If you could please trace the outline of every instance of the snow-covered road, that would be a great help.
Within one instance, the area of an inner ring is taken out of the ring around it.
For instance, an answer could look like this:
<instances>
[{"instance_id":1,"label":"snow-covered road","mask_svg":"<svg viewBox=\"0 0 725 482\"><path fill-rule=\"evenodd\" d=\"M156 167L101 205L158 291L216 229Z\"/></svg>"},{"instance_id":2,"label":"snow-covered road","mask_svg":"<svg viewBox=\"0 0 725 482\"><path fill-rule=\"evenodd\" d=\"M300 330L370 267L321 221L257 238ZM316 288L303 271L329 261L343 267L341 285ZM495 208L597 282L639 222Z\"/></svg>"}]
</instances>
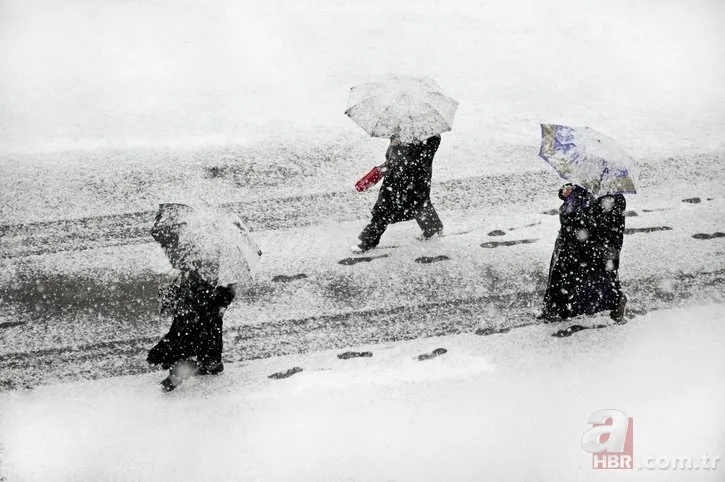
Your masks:
<instances>
[{"instance_id":1,"label":"snow-covered road","mask_svg":"<svg viewBox=\"0 0 725 482\"><path fill-rule=\"evenodd\" d=\"M348 253L375 196L339 194L294 197L276 201L285 209L265 209L265 203L243 205L248 219L273 219L254 233L264 252L257 284L241 294L225 316L226 360L237 361L366 343L474 331L480 328L530 324L539 307L549 260L558 225L558 217L548 213L559 204L554 194L559 182L552 172L510 175L505 189L499 189L501 176L452 179L433 188L448 235L423 243L414 239L418 228L411 222L391 227L378 249L360 258ZM5 277L1 285L5 310L0 315L0 360L5 364L0 383L5 389L63 380L103 377L148 371L143 354L167 328L169 321L157 315L156 291L171 269L162 252L146 234L151 222L150 215L110 216L55 222L57 229L47 229L47 223L8 227L3 242L11 256L3 259ZM661 161L663 169L649 167L641 171L642 194L630 197L621 275L634 309L647 310L722 300L725 264L725 238L698 239L692 236L725 232L722 220L725 199L720 158ZM524 195L508 195L519 185L529 184ZM696 169L697 189L685 177ZM84 233L96 234L95 240L84 237Z\"/></svg>"}]
</instances>

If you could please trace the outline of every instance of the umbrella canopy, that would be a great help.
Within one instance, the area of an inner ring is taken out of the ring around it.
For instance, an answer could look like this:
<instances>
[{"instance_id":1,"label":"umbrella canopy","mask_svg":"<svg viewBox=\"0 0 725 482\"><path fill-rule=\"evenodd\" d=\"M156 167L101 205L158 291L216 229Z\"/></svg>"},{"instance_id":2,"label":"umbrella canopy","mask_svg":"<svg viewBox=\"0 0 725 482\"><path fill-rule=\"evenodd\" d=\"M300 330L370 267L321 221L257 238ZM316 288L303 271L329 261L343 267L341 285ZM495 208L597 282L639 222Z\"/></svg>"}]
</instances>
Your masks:
<instances>
[{"instance_id":1,"label":"umbrella canopy","mask_svg":"<svg viewBox=\"0 0 725 482\"><path fill-rule=\"evenodd\" d=\"M432 136L451 130L458 102L446 95L432 79L403 76L392 76L382 81L362 84L352 87L345 113L372 137L390 138L396 136L404 142L411 142L417 140L424 140Z\"/></svg>"},{"instance_id":2,"label":"umbrella canopy","mask_svg":"<svg viewBox=\"0 0 725 482\"><path fill-rule=\"evenodd\" d=\"M217 286L223 285L251 283L261 252L239 217L226 211L206 205L191 205L175 203L160 204L151 234L164 249L172 265L178 269L196 270L207 282Z\"/></svg>"},{"instance_id":3,"label":"umbrella canopy","mask_svg":"<svg viewBox=\"0 0 725 482\"><path fill-rule=\"evenodd\" d=\"M552 166L562 178L586 188L596 195L623 193L636 193L632 169L635 161L612 139L588 127L574 127L551 124L541 124L542 139L539 156Z\"/></svg>"}]
</instances>

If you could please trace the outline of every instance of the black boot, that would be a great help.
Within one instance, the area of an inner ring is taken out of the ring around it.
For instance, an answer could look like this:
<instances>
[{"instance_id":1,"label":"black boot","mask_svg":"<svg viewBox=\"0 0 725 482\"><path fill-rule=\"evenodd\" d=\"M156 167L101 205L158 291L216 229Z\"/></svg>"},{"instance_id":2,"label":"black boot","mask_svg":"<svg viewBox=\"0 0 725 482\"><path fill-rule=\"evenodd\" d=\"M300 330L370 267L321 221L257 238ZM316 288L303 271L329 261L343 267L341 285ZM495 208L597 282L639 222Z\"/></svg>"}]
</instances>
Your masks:
<instances>
[{"instance_id":1,"label":"black boot","mask_svg":"<svg viewBox=\"0 0 725 482\"><path fill-rule=\"evenodd\" d=\"M163 392L168 392L172 391L176 388L183 383L183 379L170 373L168 377L160 382L160 387Z\"/></svg>"},{"instance_id":2,"label":"black boot","mask_svg":"<svg viewBox=\"0 0 725 482\"><path fill-rule=\"evenodd\" d=\"M220 362L204 363L199 363L198 368L196 374L199 375L216 375L220 374L224 371L224 367L223 362L219 361Z\"/></svg>"},{"instance_id":3,"label":"black boot","mask_svg":"<svg viewBox=\"0 0 725 482\"><path fill-rule=\"evenodd\" d=\"M197 370L196 362L192 360L182 360L174 365L170 370L168 377L161 382L160 383L162 391L169 392L175 389L179 386L186 380L195 374Z\"/></svg>"},{"instance_id":4,"label":"black boot","mask_svg":"<svg viewBox=\"0 0 725 482\"><path fill-rule=\"evenodd\" d=\"M615 322L619 323L623 321L626 311L626 307L628 299L626 295L622 293L614 309L611 311L610 316Z\"/></svg>"}]
</instances>

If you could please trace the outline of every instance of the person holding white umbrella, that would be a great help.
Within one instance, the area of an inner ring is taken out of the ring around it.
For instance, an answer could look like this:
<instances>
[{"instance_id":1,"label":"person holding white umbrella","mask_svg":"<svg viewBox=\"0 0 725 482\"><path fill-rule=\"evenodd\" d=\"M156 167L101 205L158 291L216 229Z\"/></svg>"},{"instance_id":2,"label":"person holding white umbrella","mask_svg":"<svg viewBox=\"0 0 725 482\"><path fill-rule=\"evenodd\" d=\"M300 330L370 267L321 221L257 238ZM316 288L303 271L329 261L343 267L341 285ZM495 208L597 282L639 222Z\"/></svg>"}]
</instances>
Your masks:
<instances>
[{"instance_id":1,"label":"person holding white umbrella","mask_svg":"<svg viewBox=\"0 0 725 482\"><path fill-rule=\"evenodd\" d=\"M345 113L372 136L391 139L386 155L386 162L378 167L384 177L377 201L371 212L372 219L359 235L359 243L351 248L354 253L361 253L376 247L389 224L415 219L422 231L421 239L427 239L443 232L443 225L430 199L433 159L441 141L440 133L450 131L458 103L444 93L432 79L400 76L393 76L381 82L363 84L352 88L347 109Z\"/></svg>"},{"instance_id":2,"label":"person holding white umbrella","mask_svg":"<svg viewBox=\"0 0 725 482\"><path fill-rule=\"evenodd\" d=\"M162 391L172 391L192 375L215 375L223 372L222 353L222 326L224 313L234 298L238 287L252 282L252 271L262 253L238 217L207 205L192 206L176 203L161 204L151 234L164 250L172 266L180 271L174 282L160 290L161 313L171 315L173 319L169 332L150 350L147 359L149 363L170 370L168 377L161 382Z\"/></svg>"}]
</instances>

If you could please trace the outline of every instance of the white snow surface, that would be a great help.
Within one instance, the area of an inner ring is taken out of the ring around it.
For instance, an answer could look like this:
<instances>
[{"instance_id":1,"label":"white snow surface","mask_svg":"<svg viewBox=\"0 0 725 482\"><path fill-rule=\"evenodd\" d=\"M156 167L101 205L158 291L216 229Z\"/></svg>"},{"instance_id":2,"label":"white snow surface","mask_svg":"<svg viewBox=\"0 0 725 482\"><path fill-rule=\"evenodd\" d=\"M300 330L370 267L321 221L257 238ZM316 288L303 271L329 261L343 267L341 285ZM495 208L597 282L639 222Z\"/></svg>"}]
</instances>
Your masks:
<instances>
[{"instance_id":1,"label":"white snow surface","mask_svg":"<svg viewBox=\"0 0 725 482\"><path fill-rule=\"evenodd\" d=\"M722 480L723 466L714 471L642 470L649 458L721 455L725 452L725 389L720 382L725 376L725 305L710 305L652 312L626 325L585 331L565 340L551 337L552 326L530 326L493 336L462 335L359 348L373 351L373 357L339 361L332 352L269 359L228 366L220 377L195 378L168 395L156 391L159 373L51 386L2 395L2 442L8 481L186 480L496 480L500 481L665 480ZM579 447L589 413L606 408L620 409L634 419L634 471L597 471L591 468L591 456ZM269 380L268 374L299 366L303 371L285 380ZM428 361L417 361L418 354L444 346L449 352Z\"/></svg>"}]
</instances>

